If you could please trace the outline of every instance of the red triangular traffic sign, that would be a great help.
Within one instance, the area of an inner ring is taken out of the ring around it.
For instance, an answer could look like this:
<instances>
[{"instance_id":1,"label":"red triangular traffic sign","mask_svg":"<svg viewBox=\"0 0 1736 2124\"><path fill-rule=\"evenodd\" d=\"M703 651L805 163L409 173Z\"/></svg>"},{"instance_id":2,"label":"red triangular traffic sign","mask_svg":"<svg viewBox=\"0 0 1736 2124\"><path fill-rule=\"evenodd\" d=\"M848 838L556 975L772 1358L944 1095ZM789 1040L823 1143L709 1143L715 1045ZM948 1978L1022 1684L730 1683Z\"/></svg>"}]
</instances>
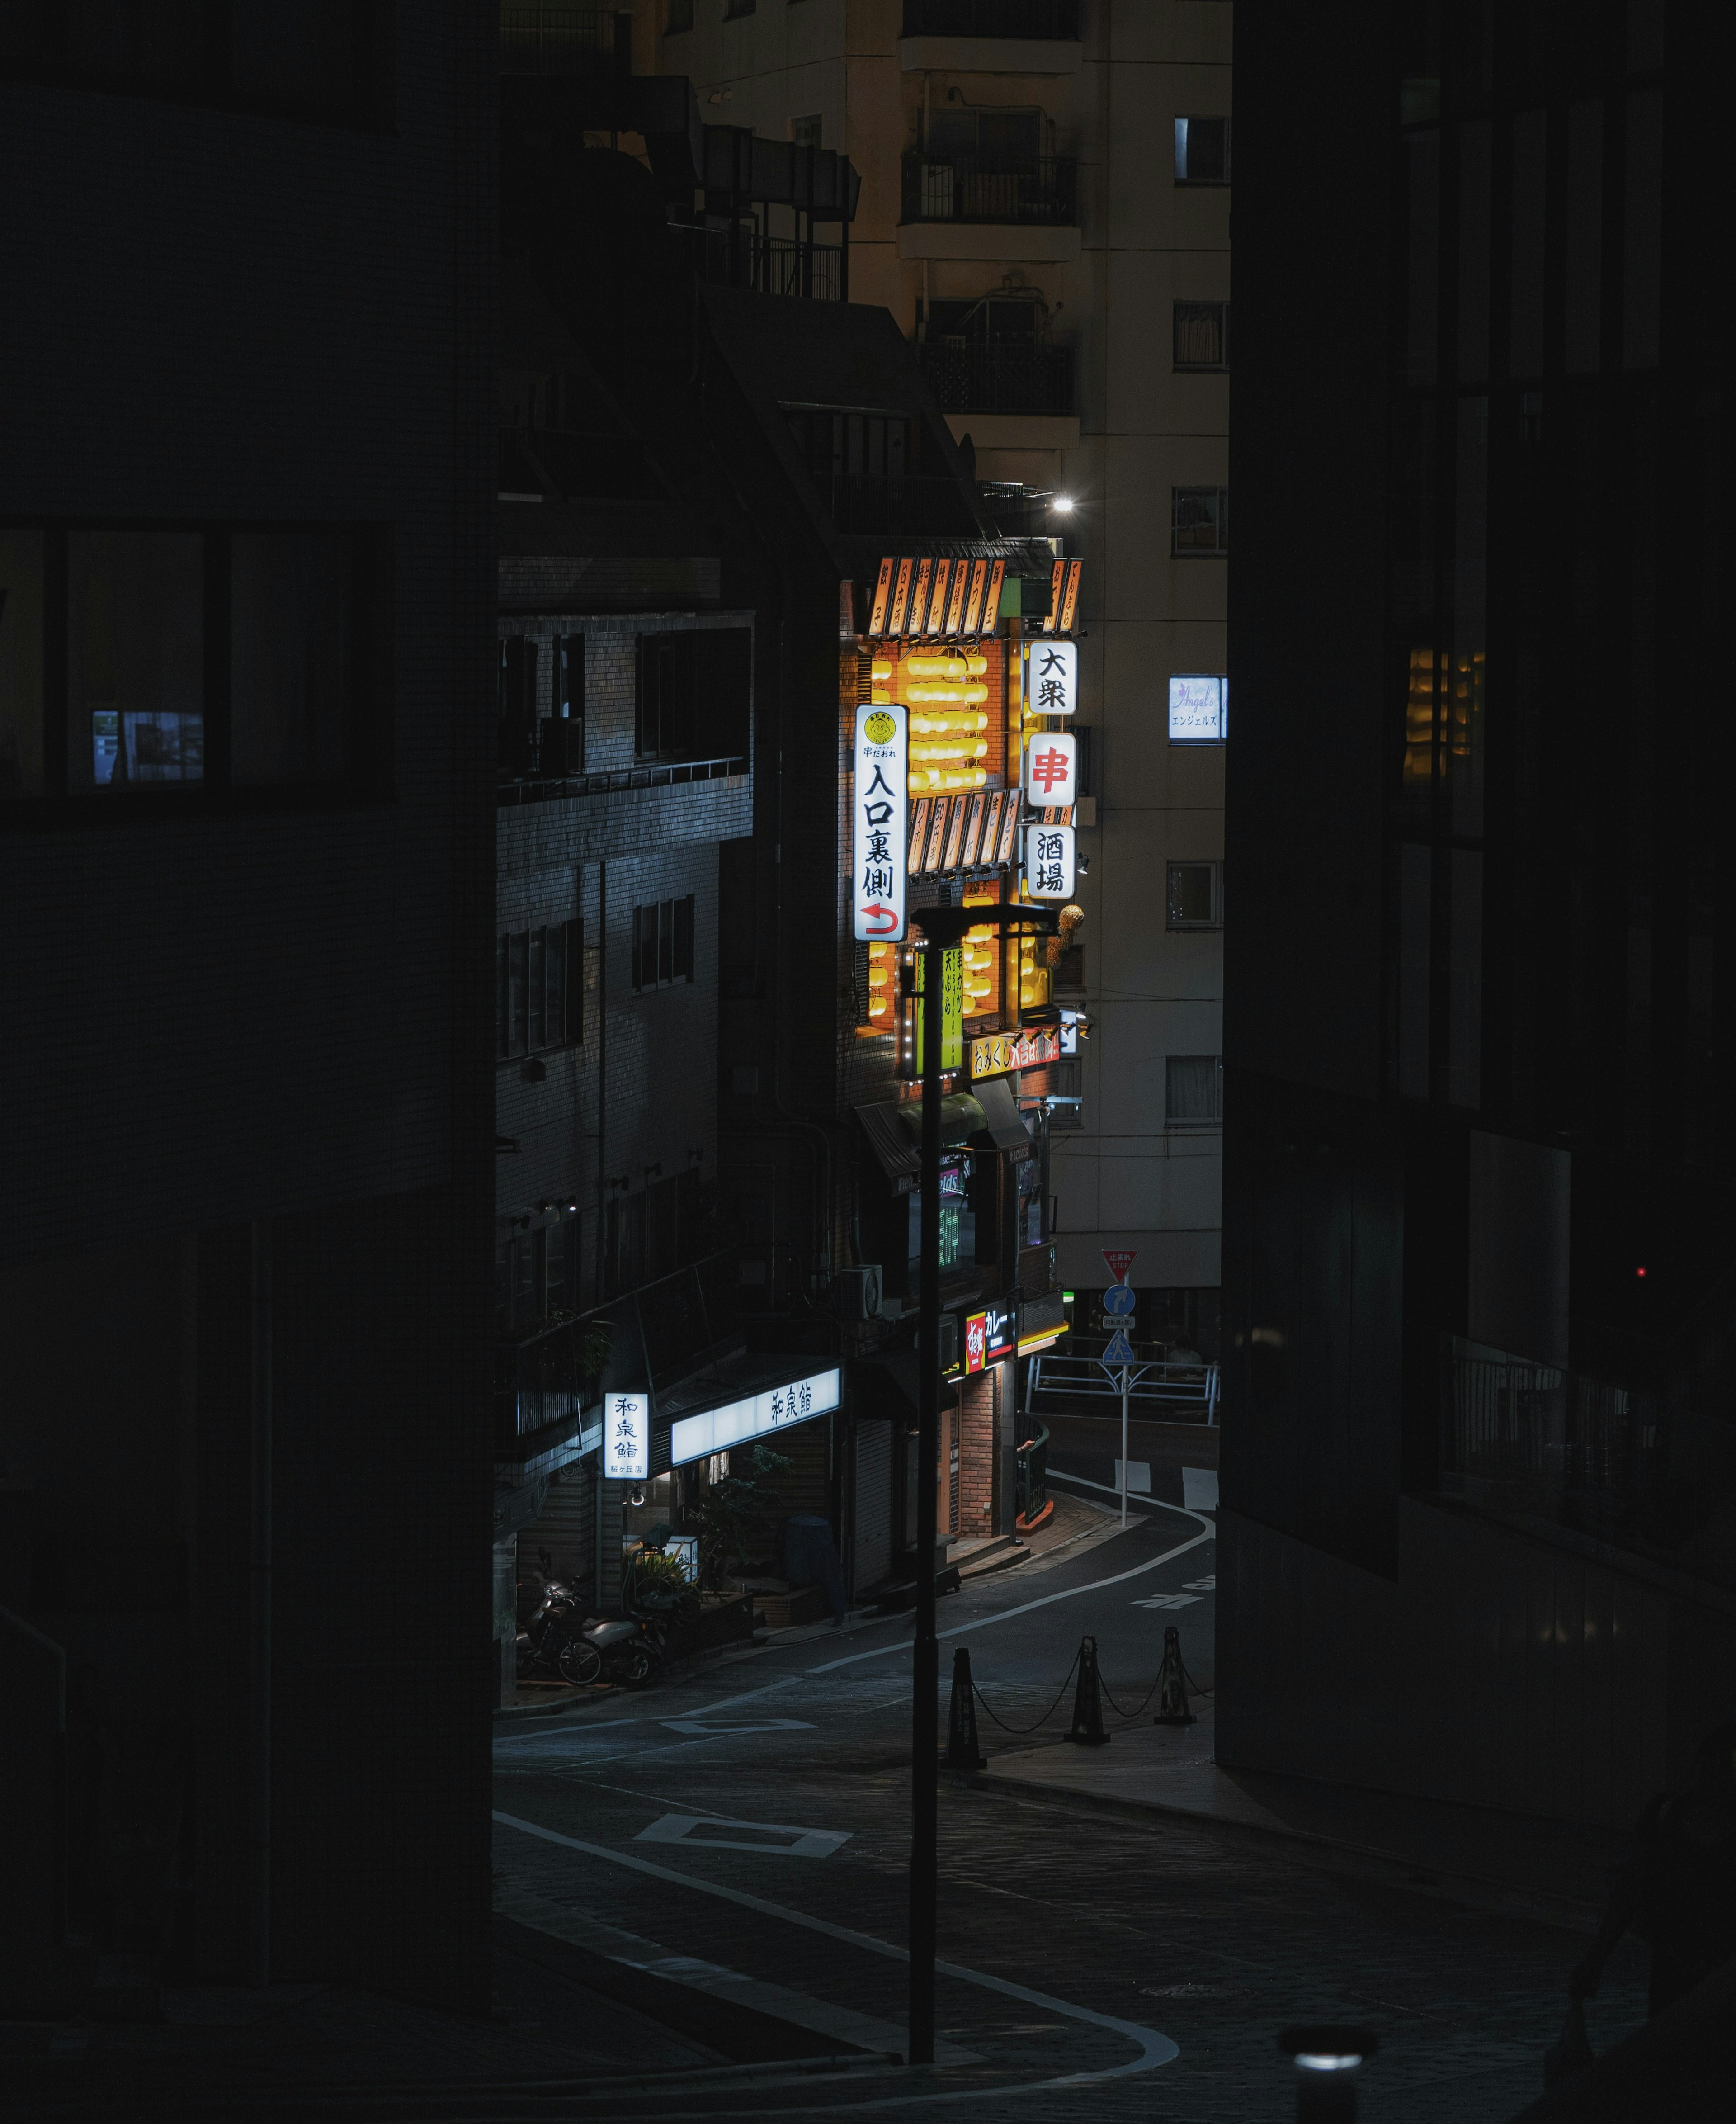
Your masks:
<instances>
[{"instance_id":1,"label":"red triangular traffic sign","mask_svg":"<svg viewBox=\"0 0 1736 2124\"><path fill-rule=\"evenodd\" d=\"M1137 1256L1137 1249L1102 1249L1102 1257L1110 1267L1113 1279L1119 1282L1124 1281L1128 1270Z\"/></svg>"}]
</instances>

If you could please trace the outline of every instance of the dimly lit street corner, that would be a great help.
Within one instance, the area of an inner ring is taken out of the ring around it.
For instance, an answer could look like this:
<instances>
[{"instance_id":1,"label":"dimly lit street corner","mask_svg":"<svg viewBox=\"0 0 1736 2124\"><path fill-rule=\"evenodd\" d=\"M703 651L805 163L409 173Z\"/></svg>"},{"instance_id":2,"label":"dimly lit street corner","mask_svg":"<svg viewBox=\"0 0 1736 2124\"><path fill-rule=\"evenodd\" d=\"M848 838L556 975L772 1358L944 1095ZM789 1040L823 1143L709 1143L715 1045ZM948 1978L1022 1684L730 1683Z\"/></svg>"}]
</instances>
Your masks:
<instances>
[{"instance_id":1,"label":"dimly lit street corner","mask_svg":"<svg viewBox=\"0 0 1736 2124\"><path fill-rule=\"evenodd\" d=\"M1736 1933L1736 1503L1720 782L1729 592L1727 27L1696 1L1351 0L1322 12L1221 0L652 0L265 9L0 9L12 296L0 510L0 814L12 890L0 1492L0 2058L20 2117L496 2119L840 2112L1046 2120L1724 2118ZM1230 209L1239 190L1232 469Z\"/></svg>"}]
</instances>

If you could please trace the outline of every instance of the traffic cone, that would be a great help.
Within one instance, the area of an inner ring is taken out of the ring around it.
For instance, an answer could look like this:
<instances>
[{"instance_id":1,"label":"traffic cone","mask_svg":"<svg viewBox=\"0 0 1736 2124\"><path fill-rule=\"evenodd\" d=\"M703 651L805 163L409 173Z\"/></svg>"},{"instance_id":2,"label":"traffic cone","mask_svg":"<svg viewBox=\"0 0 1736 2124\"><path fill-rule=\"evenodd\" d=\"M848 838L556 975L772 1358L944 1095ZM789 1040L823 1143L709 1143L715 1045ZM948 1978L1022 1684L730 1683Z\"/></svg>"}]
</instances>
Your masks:
<instances>
[{"instance_id":1,"label":"traffic cone","mask_svg":"<svg viewBox=\"0 0 1736 2124\"><path fill-rule=\"evenodd\" d=\"M986 1757L980 1752L975 1718L974 1687L968 1650L961 1647L955 1650L950 1707L948 1740L944 1766L950 1771L973 1772L986 1766Z\"/></svg>"},{"instance_id":2,"label":"traffic cone","mask_svg":"<svg viewBox=\"0 0 1736 2124\"><path fill-rule=\"evenodd\" d=\"M1162 1662L1159 1679L1159 1710L1153 1720L1153 1724L1180 1726L1197 1722L1187 1701L1186 1675L1180 1647L1178 1628L1172 1625L1166 1628Z\"/></svg>"},{"instance_id":3,"label":"traffic cone","mask_svg":"<svg viewBox=\"0 0 1736 2124\"><path fill-rule=\"evenodd\" d=\"M1111 1737L1104 1729L1096 1637L1088 1635L1082 1637L1079 1656L1079 1674L1071 1729L1064 1737L1067 1741L1090 1746L1107 1745Z\"/></svg>"}]
</instances>

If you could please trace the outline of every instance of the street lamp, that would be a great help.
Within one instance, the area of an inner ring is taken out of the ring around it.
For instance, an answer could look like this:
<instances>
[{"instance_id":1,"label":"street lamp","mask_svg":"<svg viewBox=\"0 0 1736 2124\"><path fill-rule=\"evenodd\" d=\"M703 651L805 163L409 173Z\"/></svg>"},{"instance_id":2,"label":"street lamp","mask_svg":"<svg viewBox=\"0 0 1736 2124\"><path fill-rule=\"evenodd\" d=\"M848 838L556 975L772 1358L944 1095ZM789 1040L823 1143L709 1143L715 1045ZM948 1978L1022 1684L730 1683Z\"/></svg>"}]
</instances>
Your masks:
<instances>
[{"instance_id":1,"label":"street lamp","mask_svg":"<svg viewBox=\"0 0 1736 2124\"><path fill-rule=\"evenodd\" d=\"M937 1895L938 1651L936 1628L936 1472L939 1457L941 1062L943 1034L943 982L937 959L925 968L921 1000L922 1037L919 1315L916 1633L913 1650L912 1849L910 1859L908 2062L933 2063ZM971 927L1027 923L1044 934L1056 932L1058 917L1052 908L1017 904L997 907L913 909L909 922L922 931L930 953L956 947Z\"/></svg>"}]
</instances>

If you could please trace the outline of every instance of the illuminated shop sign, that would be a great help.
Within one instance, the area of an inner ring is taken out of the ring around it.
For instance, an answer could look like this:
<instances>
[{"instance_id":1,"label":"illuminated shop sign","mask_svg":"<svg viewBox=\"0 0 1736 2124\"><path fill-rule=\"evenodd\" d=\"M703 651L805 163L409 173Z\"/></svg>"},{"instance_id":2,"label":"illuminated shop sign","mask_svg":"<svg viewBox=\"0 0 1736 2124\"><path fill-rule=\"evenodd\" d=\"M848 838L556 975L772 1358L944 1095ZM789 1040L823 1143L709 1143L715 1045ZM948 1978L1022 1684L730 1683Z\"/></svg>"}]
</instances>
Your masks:
<instances>
[{"instance_id":1,"label":"illuminated shop sign","mask_svg":"<svg viewBox=\"0 0 1736 2124\"><path fill-rule=\"evenodd\" d=\"M1071 641L1037 639L1023 643L1025 708L1030 714L1071 716L1078 706L1078 655L1077 645Z\"/></svg>"},{"instance_id":2,"label":"illuminated shop sign","mask_svg":"<svg viewBox=\"0 0 1736 2124\"><path fill-rule=\"evenodd\" d=\"M797 1423L835 1411L839 1405L841 1373L834 1367L697 1415L676 1421L671 1426L670 1465L680 1466Z\"/></svg>"},{"instance_id":3,"label":"illuminated shop sign","mask_svg":"<svg viewBox=\"0 0 1736 2124\"><path fill-rule=\"evenodd\" d=\"M944 1071L959 1069L963 1063L963 1027L965 990L963 949L955 947L940 950L942 1024L940 1066ZM922 999L929 961L935 953L933 946L916 956L915 1033L916 1069L919 1075L923 1069L925 1015Z\"/></svg>"},{"instance_id":4,"label":"illuminated shop sign","mask_svg":"<svg viewBox=\"0 0 1736 2124\"><path fill-rule=\"evenodd\" d=\"M1037 731L1031 734L1025 751L1024 792L1026 801L1035 808L1071 807L1077 797L1077 740L1071 734Z\"/></svg>"},{"instance_id":5,"label":"illuminated shop sign","mask_svg":"<svg viewBox=\"0 0 1736 2124\"><path fill-rule=\"evenodd\" d=\"M870 606L869 635L873 637L975 638L996 632L1005 572L1005 562L909 557L883 558Z\"/></svg>"},{"instance_id":6,"label":"illuminated shop sign","mask_svg":"<svg viewBox=\"0 0 1736 2124\"><path fill-rule=\"evenodd\" d=\"M617 1393L607 1397L603 1442L605 1473L612 1478L643 1480L650 1475L650 1413L648 1396L634 1393Z\"/></svg>"},{"instance_id":7,"label":"illuminated shop sign","mask_svg":"<svg viewBox=\"0 0 1736 2124\"><path fill-rule=\"evenodd\" d=\"M908 711L898 706L863 705L856 712L854 793L853 935L857 941L897 942L905 935L906 838L908 819Z\"/></svg>"},{"instance_id":8,"label":"illuminated shop sign","mask_svg":"<svg viewBox=\"0 0 1736 2124\"><path fill-rule=\"evenodd\" d=\"M983 1315L985 1331L985 1360L990 1362L1011 1351L1016 1346L1017 1337L1017 1309L1016 1304L1003 1304L988 1308Z\"/></svg>"},{"instance_id":9,"label":"illuminated shop sign","mask_svg":"<svg viewBox=\"0 0 1736 2124\"><path fill-rule=\"evenodd\" d=\"M987 1335L987 1314L980 1313L967 1316L964 1322L964 1370L967 1374L980 1372L984 1366Z\"/></svg>"},{"instance_id":10,"label":"illuminated shop sign","mask_svg":"<svg viewBox=\"0 0 1736 2124\"><path fill-rule=\"evenodd\" d=\"M1068 900L1073 893L1075 882L1075 830L1068 825L1031 825L1026 832L1025 892L1033 900Z\"/></svg>"},{"instance_id":11,"label":"illuminated shop sign","mask_svg":"<svg viewBox=\"0 0 1736 2124\"><path fill-rule=\"evenodd\" d=\"M1043 1027L1022 1031L983 1036L971 1041L971 1078L978 1081L1026 1068L1041 1066L1060 1059L1062 1050L1059 1034Z\"/></svg>"},{"instance_id":12,"label":"illuminated shop sign","mask_svg":"<svg viewBox=\"0 0 1736 2124\"><path fill-rule=\"evenodd\" d=\"M1168 733L1170 743L1213 745L1223 742L1227 735L1227 678L1203 674L1175 674L1169 679L1168 709Z\"/></svg>"}]
</instances>

